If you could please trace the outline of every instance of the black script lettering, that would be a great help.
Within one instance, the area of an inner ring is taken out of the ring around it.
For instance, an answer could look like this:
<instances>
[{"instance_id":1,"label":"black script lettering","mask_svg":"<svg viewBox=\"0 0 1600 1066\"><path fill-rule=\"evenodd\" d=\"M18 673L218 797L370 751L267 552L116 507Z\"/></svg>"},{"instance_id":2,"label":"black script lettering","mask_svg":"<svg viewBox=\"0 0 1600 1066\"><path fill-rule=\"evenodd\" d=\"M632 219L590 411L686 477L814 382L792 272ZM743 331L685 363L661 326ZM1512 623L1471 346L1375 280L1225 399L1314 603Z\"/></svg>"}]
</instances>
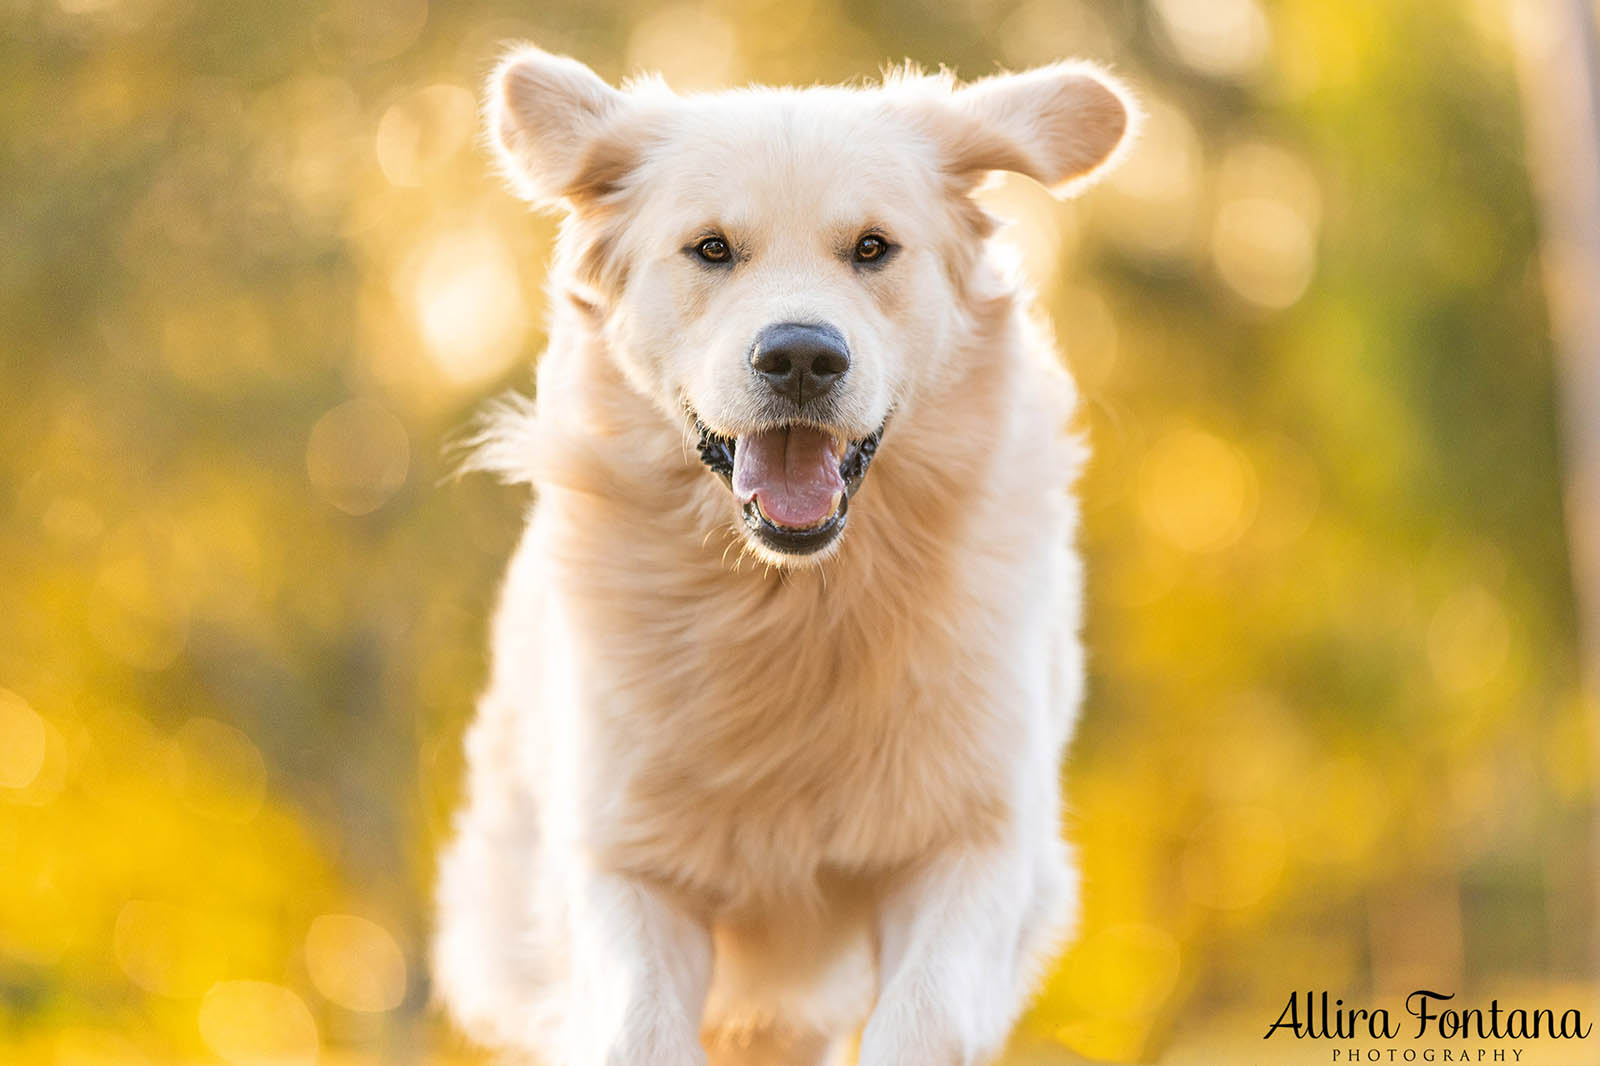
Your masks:
<instances>
[{"instance_id":1,"label":"black script lettering","mask_svg":"<svg viewBox=\"0 0 1600 1066\"><path fill-rule=\"evenodd\" d=\"M1297 1039L1303 1036L1302 1027L1298 1014L1298 993L1292 991L1287 1002L1277 1021L1271 1025L1262 1039L1270 1039L1279 1028L1288 1028ZM1307 996L1309 1013L1310 992Z\"/></svg>"},{"instance_id":2,"label":"black script lettering","mask_svg":"<svg viewBox=\"0 0 1600 1066\"><path fill-rule=\"evenodd\" d=\"M1454 994L1445 994L1419 989L1409 994L1405 1002L1408 1013L1417 1018L1419 1022L1416 1039L1421 1039L1426 1033L1430 1022L1439 1017L1430 1010L1430 1000L1445 1001L1454 999Z\"/></svg>"}]
</instances>

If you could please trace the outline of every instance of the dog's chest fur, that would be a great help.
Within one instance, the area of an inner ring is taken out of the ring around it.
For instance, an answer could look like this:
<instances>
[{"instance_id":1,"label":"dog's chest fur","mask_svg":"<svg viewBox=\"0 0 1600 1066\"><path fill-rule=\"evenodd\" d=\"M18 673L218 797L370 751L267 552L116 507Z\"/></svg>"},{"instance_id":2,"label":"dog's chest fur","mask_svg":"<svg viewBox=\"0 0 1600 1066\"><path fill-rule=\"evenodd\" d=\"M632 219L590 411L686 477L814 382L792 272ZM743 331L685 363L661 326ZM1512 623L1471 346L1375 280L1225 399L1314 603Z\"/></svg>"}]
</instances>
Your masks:
<instances>
[{"instance_id":1,"label":"dog's chest fur","mask_svg":"<svg viewBox=\"0 0 1600 1066\"><path fill-rule=\"evenodd\" d=\"M1049 744L1029 720L1044 697L1039 656L1026 654L1025 621L1010 615L1019 591L994 586L995 573L1016 573L1004 556L1023 549L1006 534L968 538L975 493L940 480L971 480L979 471L956 464L934 475L887 454L874 467L839 556L817 569L781 574L722 551L716 515L727 525L725 489L694 465L652 471L637 494L546 492L535 521L554 576L546 587L572 636L571 658L546 668L566 672L582 705L578 758L597 772L577 774L589 794L578 798L579 835L602 864L684 890L704 907L726 912L808 901L830 879L879 878L947 842L984 839L1003 822L1012 801L1004 786L1029 744ZM1064 550L1068 533L1043 522L1029 533ZM926 536L908 538L901 520L905 508L917 507ZM617 447L670 455L671 445L623 439ZM906 452L922 444L909 431L886 439Z\"/></svg>"},{"instance_id":2,"label":"dog's chest fur","mask_svg":"<svg viewBox=\"0 0 1600 1066\"><path fill-rule=\"evenodd\" d=\"M841 560L821 572L778 575L747 562L737 571L709 551L710 567L662 572L644 551L564 568L574 631L585 635L575 649L579 691L595 713L584 743L585 759L609 768L584 809L586 841L605 864L687 890L709 907L727 909L804 899L829 877L878 876L939 844L992 831L1006 811L1003 784L1019 731L1004 728L1008 697L1021 698L1002 661L977 652L947 615L918 610L921 597L973 599L959 614L964 624L991 629L1002 621L935 558L905 559L868 576ZM610 552L591 537L572 550ZM868 521L851 536L872 537ZM628 633L626 641L607 641L607 633Z\"/></svg>"}]
</instances>

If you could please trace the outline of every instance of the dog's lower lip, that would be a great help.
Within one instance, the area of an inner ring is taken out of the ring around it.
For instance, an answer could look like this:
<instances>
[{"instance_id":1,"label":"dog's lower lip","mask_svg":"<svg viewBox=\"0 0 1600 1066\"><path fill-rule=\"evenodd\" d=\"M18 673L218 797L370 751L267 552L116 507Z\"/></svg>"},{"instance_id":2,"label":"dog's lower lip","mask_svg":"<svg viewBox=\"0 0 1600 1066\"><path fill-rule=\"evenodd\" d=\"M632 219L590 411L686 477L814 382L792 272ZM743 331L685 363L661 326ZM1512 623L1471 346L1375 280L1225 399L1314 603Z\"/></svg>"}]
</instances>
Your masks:
<instances>
[{"instance_id":1,"label":"dog's lower lip","mask_svg":"<svg viewBox=\"0 0 1600 1066\"><path fill-rule=\"evenodd\" d=\"M759 495L743 502L753 505L762 520L786 532L802 533L813 531L826 525L836 517L843 502L843 492L834 494L829 512L826 516L807 526L794 526L772 520L761 506Z\"/></svg>"},{"instance_id":2,"label":"dog's lower lip","mask_svg":"<svg viewBox=\"0 0 1600 1066\"><path fill-rule=\"evenodd\" d=\"M838 506L831 516L816 526L805 529L796 529L772 523L762 512L754 499L743 505L741 513L746 527L762 544L771 550L785 555L798 556L813 554L828 547L842 532L848 516L848 495L842 495Z\"/></svg>"}]
</instances>

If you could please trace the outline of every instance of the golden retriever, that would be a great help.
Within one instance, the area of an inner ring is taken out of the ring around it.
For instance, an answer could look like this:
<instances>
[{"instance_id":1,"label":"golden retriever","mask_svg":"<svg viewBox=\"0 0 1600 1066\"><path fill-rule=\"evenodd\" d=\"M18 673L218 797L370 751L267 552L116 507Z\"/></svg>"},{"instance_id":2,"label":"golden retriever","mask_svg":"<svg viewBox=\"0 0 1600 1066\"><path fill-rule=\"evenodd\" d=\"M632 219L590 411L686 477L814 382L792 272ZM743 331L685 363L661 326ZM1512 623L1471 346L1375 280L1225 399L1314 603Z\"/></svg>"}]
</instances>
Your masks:
<instances>
[{"instance_id":1,"label":"golden retriever","mask_svg":"<svg viewBox=\"0 0 1600 1066\"><path fill-rule=\"evenodd\" d=\"M680 96L652 78L614 89L576 60L523 46L503 60L489 84L488 130L506 174L524 198L566 212L550 275L551 326L534 399L503 407L479 452L480 462L537 491L495 623L493 673L468 738L469 794L441 869L434 965L440 997L470 1036L551 1066L670 1066L840 1062L858 1048L862 1066L956 1066L994 1056L1076 909L1076 870L1059 831L1059 767L1083 688L1073 483L1083 450L1069 429L1076 393L1021 283L988 247L994 223L970 196L991 171L1015 171L1062 193L1080 187L1116 160L1138 115L1125 89L1093 65L1064 63L959 85L949 76L896 71L872 87L745 90Z\"/></svg>"}]
</instances>

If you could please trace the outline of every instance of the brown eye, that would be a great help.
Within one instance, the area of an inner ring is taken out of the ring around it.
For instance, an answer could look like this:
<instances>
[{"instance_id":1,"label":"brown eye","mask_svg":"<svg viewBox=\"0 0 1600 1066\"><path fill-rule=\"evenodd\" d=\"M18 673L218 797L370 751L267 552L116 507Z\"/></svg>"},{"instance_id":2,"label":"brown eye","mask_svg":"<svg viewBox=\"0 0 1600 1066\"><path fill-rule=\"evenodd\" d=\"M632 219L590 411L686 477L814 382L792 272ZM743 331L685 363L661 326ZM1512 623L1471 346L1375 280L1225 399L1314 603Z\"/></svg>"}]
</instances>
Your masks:
<instances>
[{"instance_id":1,"label":"brown eye","mask_svg":"<svg viewBox=\"0 0 1600 1066\"><path fill-rule=\"evenodd\" d=\"M867 263L880 260L889 252L889 244L885 238L877 234L867 234L859 239L854 249L853 258L856 263Z\"/></svg>"},{"instance_id":2,"label":"brown eye","mask_svg":"<svg viewBox=\"0 0 1600 1066\"><path fill-rule=\"evenodd\" d=\"M696 254L703 260L710 263L723 263L731 260L731 250L724 238L717 237L709 237L700 241L694 246Z\"/></svg>"}]
</instances>

